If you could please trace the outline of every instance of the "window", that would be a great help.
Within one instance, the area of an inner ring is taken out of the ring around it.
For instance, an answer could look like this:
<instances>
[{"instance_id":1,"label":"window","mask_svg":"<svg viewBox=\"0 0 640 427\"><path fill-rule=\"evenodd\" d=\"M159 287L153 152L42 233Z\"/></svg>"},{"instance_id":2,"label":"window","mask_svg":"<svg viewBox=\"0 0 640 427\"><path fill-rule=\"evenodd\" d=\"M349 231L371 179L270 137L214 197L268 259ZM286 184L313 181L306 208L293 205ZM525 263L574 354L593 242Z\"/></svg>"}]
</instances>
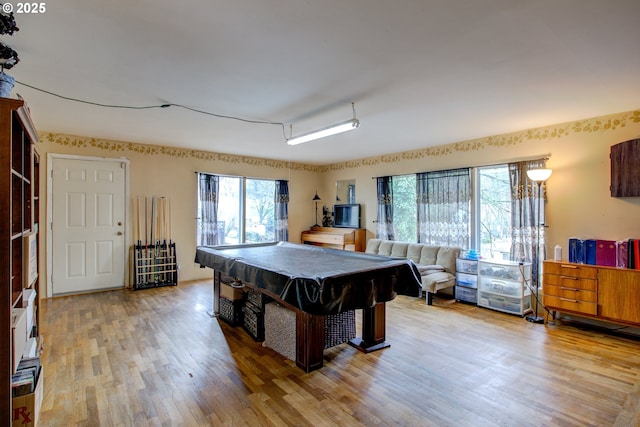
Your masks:
<instances>
[{"instance_id":1,"label":"window","mask_svg":"<svg viewBox=\"0 0 640 427\"><path fill-rule=\"evenodd\" d=\"M245 203L245 237L244 242L249 243L270 242L275 241L275 181L254 179L247 178L245 181L246 186Z\"/></svg>"},{"instance_id":2,"label":"window","mask_svg":"<svg viewBox=\"0 0 640 427\"><path fill-rule=\"evenodd\" d=\"M217 240L218 244L232 244L270 242L275 241L275 181L231 176L218 176L217 215L215 220L217 229L220 236ZM201 223L206 222L201 219L198 223L198 237L197 245L202 245L202 240ZM199 189L198 212L202 212L201 208L202 202L201 189Z\"/></svg>"},{"instance_id":3,"label":"window","mask_svg":"<svg viewBox=\"0 0 640 427\"><path fill-rule=\"evenodd\" d=\"M417 214L416 191L416 177L414 173L410 175L394 176L392 181L393 199L393 212L395 235L395 240L406 242L417 242Z\"/></svg>"},{"instance_id":4,"label":"window","mask_svg":"<svg viewBox=\"0 0 640 427\"><path fill-rule=\"evenodd\" d=\"M473 246L484 258L509 259L511 246L511 198L509 172L508 165L499 165L475 168L471 207L475 207L472 212L474 225L471 230L470 240ZM417 230L416 175L393 176L393 218L395 233L395 239L399 241L417 242Z\"/></svg>"},{"instance_id":5,"label":"window","mask_svg":"<svg viewBox=\"0 0 640 427\"><path fill-rule=\"evenodd\" d=\"M500 259L509 259L511 246L511 194L509 172L507 165L494 166L477 168L476 190L474 194L480 194L476 204L477 208L476 217L476 232L474 238L476 250L485 258Z\"/></svg>"}]
</instances>

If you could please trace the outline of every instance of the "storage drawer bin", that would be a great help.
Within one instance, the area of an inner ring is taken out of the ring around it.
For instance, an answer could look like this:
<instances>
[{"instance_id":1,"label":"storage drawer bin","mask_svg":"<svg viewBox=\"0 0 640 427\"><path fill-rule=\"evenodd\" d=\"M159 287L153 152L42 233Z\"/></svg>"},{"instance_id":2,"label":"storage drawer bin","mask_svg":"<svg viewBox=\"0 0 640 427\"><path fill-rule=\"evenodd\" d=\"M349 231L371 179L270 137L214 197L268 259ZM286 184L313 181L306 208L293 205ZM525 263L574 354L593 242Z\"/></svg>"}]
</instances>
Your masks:
<instances>
[{"instance_id":1,"label":"storage drawer bin","mask_svg":"<svg viewBox=\"0 0 640 427\"><path fill-rule=\"evenodd\" d=\"M483 276L488 276L505 280L517 281L528 280L531 276L531 263L524 263L522 266L518 263L506 261L502 262L490 261L492 262L484 261L479 261L479 274Z\"/></svg>"},{"instance_id":2,"label":"storage drawer bin","mask_svg":"<svg viewBox=\"0 0 640 427\"><path fill-rule=\"evenodd\" d=\"M489 292L504 295L522 297L523 293L528 294L529 292L528 288L524 289L522 281L505 280L493 277L481 276L480 279L480 289Z\"/></svg>"},{"instance_id":3,"label":"storage drawer bin","mask_svg":"<svg viewBox=\"0 0 640 427\"><path fill-rule=\"evenodd\" d=\"M461 258L456 258L456 272L462 273L477 274L478 268L478 260L474 260Z\"/></svg>"},{"instance_id":4,"label":"storage drawer bin","mask_svg":"<svg viewBox=\"0 0 640 427\"><path fill-rule=\"evenodd\" d=\"M477 275L473 274L462 273L458 272L457 274L456 272L456 286L460 286L465 287L477 289Z\"/></svg>"},{"instance_id":5,"label":"storage drawer bin","mask_svg":"<svg viewBox=\"0 0 640 427\"><path fill-rule=\"evenodd\" d=\"M456 300L466 302L473 303L477 303L477 290L472 288L462 287L456 286L455 291L455 296Z\"/></svg>"},{"instance_id":6,"label":"storage drawer bin","mask_svg":"<svg viewBox=\"0 0 640 427\"><path fill-rule=\"evenodd\" d=\"M531 303L529 295L523 299L478 291L478 305L489 308L513 314L521 315L530 310L531 308Z\"/></svg>"}]
</instances>

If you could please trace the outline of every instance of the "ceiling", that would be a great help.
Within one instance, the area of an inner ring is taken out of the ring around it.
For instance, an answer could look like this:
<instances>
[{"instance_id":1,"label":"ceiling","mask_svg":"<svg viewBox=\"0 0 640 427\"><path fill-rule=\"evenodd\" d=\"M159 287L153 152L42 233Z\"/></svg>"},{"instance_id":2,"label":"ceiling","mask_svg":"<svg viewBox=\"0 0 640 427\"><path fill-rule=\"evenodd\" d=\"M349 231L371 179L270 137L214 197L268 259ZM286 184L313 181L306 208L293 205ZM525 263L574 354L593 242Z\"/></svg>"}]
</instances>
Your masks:
<instances>
[{"instance_id":1,"label":"ceiling","mask_svg":"<svg viewBox=\"0 0 640 427\"><path fill-rule=\"evenodd\" d=\"M21 62L9 71L18 81L41 90L17 84L14 92L26 98L38 130L292 161L320 165L417 149L640 108L640 4L638 0L348 0L180 0L57 0L47 2L44 14L15 14L20 31L2 39L19 52ZM361 124L358 130L296 146L287 146L285 137L353 118L352 101ZM42 91L89 102L123 106L182 105L202 112L179 107L139 109L110 108L68 100ZM275 122L270 124L242 121Z\"/></svg>"}]
</instances>

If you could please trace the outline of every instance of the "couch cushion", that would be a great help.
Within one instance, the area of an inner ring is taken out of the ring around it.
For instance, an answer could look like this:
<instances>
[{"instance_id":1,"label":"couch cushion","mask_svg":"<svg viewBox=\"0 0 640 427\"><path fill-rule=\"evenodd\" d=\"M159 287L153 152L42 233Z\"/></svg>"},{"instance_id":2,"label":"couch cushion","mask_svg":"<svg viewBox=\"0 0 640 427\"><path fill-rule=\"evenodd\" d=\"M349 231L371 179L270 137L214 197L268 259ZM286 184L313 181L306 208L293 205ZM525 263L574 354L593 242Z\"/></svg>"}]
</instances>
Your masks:
<instances>
[{"instance_id":1,"label":"couch cushion","mask_svg":"<svg viewBox=\"0 0 640 427\"><path fill-rule=\"evenodd\" d=\"M441 289L447 288L455 285L455 276L447 272L439 272L435 273L422 276L423 291L434 293Z\"/></svg>"},{"instance_id":2,"label":"couch cushion","mask_svg":"<svg viewBox=\"0 0 640 427\"><path fill-rule=\"evenodd\" d=\"M420 260L422 248L425 245L414 243L410 243L407 248L407 253L406 257L412 260L415 264L420 264Z\"/></svg>"},{"instance_id":3,"label":"couch cushion","mask_svg":"<svg viewBox=\"0 0 640 427\"><path fill-rule=\"evenodd\" d=\"M367 253L378 254L379 252L379 247L381 243L381 239L369 239L367 243L366 249L365 252Z\"/></svg>"},{"instance_id":4,"label":"couch cushion","mask_svg":"<svg viewBox=\"0 0 640 427\"><path fill-rule=\"evenodd\" d=\"M439 265L428 265L416 264L417 268L421 275L433 274L433 273L445 271L444 267Z\"/></svg>"},{"instance_id":5,"label":"couch cushion","mask_svg":"<svg viewBox=\"0 0 640 427\"><path fill-rule=\"evenodd\" d=\"M390 256L391 256L393 246L395 242L391 241L383 240L381 242L377 252L379 255Z\"/></svg>"},{"instance_id":6,"label":"couch cushion","mask_svg":"<svg viewBox=\"0 0 640 427\"><path fill-rule=\"evenodd\" d=\"M458 257L460 252L460 248L447 246L441 246L438 251L437 258L435 264L442 265L446 271L450 273L455 274L456 270L456 260Z\"/></svg>"},{"instance_id":7,"label":"couch cushion","mask_svg":"<svg viewBox=\"0 0 640 427\"><path fill-rule=\"evenodd\" d=\"M409 244L405 242L395 242L392 247L391 254L392 257L396 257L405 258L407 257L407 249Z\"/></svg>"},{"instance_id":8,"label":"couch cushion","mask_svg":"<svg viewBox=\"0 0 640 427\"><path fill-rule=\"evenodd\" d=\"M428 265L432 265L439 264L437 261L437 255L440 248L439 246L425 245L421 245L422 247L420 257L419 264Z\"/></svg>"}]
</instances>

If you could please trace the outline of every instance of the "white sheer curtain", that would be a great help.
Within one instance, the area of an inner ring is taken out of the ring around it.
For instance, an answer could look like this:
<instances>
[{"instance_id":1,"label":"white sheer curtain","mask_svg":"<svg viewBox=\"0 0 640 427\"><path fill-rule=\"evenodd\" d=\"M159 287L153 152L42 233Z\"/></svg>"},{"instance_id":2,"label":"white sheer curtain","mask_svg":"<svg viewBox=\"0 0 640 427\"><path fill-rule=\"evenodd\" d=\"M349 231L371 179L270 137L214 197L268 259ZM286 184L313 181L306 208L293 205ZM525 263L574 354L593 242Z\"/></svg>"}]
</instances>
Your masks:
<instances>
[{"instance_id":1,"label":"white sheer curtain","mask_svg":"<svg viewBox=\"0 0 640 427\"><path fill-rule=\"evenodd\" d=\"M455 246L464 249L469 249L470 231L470 207L471 203L470 168L421 173L416 175L418 241L426 244Z\"/></svg>"}]
</instances>

